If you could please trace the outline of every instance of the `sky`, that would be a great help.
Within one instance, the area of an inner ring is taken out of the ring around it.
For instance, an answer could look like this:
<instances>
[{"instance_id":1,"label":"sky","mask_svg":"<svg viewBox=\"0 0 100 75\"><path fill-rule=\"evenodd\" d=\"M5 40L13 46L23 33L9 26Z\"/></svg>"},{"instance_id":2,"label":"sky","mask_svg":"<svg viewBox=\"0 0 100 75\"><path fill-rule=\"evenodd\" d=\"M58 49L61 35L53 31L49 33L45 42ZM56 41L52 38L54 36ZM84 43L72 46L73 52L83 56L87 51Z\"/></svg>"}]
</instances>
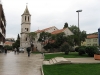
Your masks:
<instances>
[{"instance_id":1,"label":"sky","mask_svg":"<svg viewBox=\"0 0 100 75\"><path fill-rule=\"evenodd\" d=\"M79 26L81 31L85 30L87 34L95 32L97 32L99 27L100 27L100 0L1 0L1 2L2 2L5 15L7 24L6 27L6 38L14 38L16 39L18 34L20 34L21 28L21 16L23 13L26 7L26 3L27 4L29 11L31 15L31 32L35 31L39 29L43 29L54 26L58 28L58 29L62 29L63 28L65 23L67 22L70 28L70 25L74 25L78 26L78 13L75 11L80 10L82 10L83 11L79 13Z\"/></svg>"}]
</instances>

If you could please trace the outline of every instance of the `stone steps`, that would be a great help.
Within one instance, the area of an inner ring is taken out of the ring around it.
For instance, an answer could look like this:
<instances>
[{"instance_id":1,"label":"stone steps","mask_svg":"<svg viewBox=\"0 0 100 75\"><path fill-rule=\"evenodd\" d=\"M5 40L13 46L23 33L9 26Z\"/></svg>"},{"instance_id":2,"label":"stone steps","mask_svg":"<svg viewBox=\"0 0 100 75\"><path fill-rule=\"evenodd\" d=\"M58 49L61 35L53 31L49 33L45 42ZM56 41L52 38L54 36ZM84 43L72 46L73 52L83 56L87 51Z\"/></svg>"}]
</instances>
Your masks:
<instances>
[{"instance_id":1,"label":"stone steps","mask_svg":"<svg viewBox=\"0 0 100 75\"><path fill-rule=\"evenodd\" d=\"M51 58L49 61L50 64L53 64L53 62Z\"/></svg>"},{"instance_id":2,"label":"stone steps","mask_svg":"<svg viewBox=\"0 0 100 75\"><path fill-rule=\"evenodd\" d=\"M56 57L55 59L57 62L57 64L67 63L71 63L72 62L62 57Z\"/></svg>"},{"instance_id":3,"label":"stone steps","mask_svg":"<svg viewBox=\"0 0 100 75\"><path fill-rule=\"evenodd\" d=\"M66 59L62 57L57 57L53 58L47 61L43 61L43 64L47 65L58 64L71 63L71 61L69 61Z\"/></svg>"}]
</instances>

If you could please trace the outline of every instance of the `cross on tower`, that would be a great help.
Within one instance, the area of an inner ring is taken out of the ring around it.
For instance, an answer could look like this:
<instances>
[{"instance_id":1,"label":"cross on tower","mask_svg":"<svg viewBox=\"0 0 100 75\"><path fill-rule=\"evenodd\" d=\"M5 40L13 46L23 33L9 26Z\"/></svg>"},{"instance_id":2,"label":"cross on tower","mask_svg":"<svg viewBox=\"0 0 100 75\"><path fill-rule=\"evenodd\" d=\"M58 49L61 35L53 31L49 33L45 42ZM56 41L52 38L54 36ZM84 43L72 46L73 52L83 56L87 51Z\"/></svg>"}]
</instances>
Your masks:
<instances>
[{"instance_id":1,"label":"cross on tower","mask_svg":"<svg viewBox=\"0 0 100 75\"><path fill-rule=\"evenodd\" d=\"M28 5L28 3L25 4Z\"/></svg>"}]
</instances>

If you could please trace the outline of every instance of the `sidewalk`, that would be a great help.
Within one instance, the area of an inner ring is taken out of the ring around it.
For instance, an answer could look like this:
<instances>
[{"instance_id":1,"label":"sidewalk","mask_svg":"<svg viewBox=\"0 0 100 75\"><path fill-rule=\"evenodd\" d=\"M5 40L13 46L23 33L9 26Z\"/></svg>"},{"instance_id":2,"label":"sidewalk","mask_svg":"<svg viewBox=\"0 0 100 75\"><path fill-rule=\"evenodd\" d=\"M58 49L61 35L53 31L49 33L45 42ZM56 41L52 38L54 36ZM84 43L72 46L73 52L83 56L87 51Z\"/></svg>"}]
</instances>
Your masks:
<instances>
[{"instance_id":1,"label":"sidewalk","mask_svg":"<svg viewBox=\"0 0 100 75\"><path fill-rule=\"evenodd\" d=\"M19 53L19 55L16 54L15 56L14 52L11 52L6 55L4 54L0 54L0 75L41 75L40 67L41 67L43 59L42 60L42 55L40 54L31 54L30 58L29 56L28 58L27 53Z\"/></svg>"},{"instance_id":2,"label":"sidewalk","mask_svg":"<svg viewBox=\"0 0 100 75\"><path fill-rule=\"evenodd\" d=\"M96 60L92 57L88 58L65 58L70 61L72 62L70 63L100 63L100 60Z\"/></svg>"}]
</instances>

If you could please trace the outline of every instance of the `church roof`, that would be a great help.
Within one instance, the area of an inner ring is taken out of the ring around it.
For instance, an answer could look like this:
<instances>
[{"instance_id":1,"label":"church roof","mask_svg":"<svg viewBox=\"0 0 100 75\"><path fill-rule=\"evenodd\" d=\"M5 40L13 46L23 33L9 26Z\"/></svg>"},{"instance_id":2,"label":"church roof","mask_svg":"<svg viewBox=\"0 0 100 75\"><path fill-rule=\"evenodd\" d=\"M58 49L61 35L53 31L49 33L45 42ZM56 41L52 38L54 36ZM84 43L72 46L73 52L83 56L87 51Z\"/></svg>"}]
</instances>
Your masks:
<instances>
[{"instance_id":1,"label":"church roof","mask_svg":"<svg viewBox=\"0 0 100 75\"><path fill-rule=\"evenodd\" d=\"M53 26L51 27L40 30L35 31L36 33L40 33L50 29L56 26Z\"/></svg>"},{"instance_id":2,"label":"church roof","mask_svg":"<svg viewBox=\"0 0 100 75\"><path fill-rule=\"evenodd\" d=\"M58 34L63 32L66 28L58 30L57 30L51 33L52 34Z\"/></svg>"},{"instance_id":3,"label":"church roof","mask_svg":"<svg viewBox=\"0 0 100 75\"><path fill-rule=\"evenodd\" d=\"M26 8L23 14L24 15L30 15L27 5L26 4Z\"/></svg>"}]
</instances>

